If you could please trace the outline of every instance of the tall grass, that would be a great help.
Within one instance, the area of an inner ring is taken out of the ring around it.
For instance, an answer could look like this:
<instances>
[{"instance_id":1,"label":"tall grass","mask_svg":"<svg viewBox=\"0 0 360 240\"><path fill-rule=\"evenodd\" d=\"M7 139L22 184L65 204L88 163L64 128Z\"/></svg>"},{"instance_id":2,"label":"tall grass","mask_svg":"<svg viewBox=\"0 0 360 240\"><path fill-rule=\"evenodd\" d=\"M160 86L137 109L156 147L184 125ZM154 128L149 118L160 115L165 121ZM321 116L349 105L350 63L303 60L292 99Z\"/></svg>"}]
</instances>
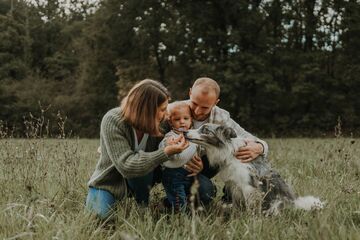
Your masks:
<instances>
[{"instance_id":1,"label":"tall grass","mask_svg":"<svg viewBox=\"0 0 360 240\"><path fill-rule=\"evenodd\" d=\"M224 209L220 203L222 183L216 181L218 188L217 198L211 206L194 214L183 214L167 215L156 210L155 206L165 194L160 184L152 190L151 204L150 208L139 208L132 199L126 199L118 203L113 222L109 224L102 224L84 210L84 204L87 192L86 184L96 164L98 157L96 150L99 143L98 140L78 139L66 139L65 134L59 134L59 139L49 139L44 136L35 135L26 139L12 139L3 132L0 145L0 239L360 239L360 140L347 138L321 139L269 139L271 162L300 195L316 195L326 202L326 207L321 211L308 212L292 209L285 209L280 216L268 217L235 210Z\"/></svg>"}]
</instances>

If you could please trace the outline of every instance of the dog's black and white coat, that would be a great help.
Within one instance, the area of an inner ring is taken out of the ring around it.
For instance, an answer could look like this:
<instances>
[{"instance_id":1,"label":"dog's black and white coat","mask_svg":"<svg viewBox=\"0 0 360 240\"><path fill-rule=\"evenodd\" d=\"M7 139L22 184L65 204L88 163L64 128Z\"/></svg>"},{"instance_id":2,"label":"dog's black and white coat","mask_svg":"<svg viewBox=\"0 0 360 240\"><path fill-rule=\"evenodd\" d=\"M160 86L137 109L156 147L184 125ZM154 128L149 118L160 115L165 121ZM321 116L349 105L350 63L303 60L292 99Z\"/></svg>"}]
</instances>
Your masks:
<instances>
[{"instance_id":1,"label":"dog's black and white coat","mask_svg":"<svg viewBox=\"0 0 360 240\"><path fill-rule=\"evenodd\" d=\"M272 169L270 165L264 157L260 156L250 163L243 163L234 157L234 153L238 148L246 145L245 139L237 137L235 131L231 128L220 125L208 123L195 130L190 130L185 133L185 137L190 141L199 144L205 148L210 165L219 167L219 173L220 177L231 190L233 203L236 207L245 204L246 208L261 209L270 215L274 215L278 214L280 209L286 205L291 204L300 209L309 210L323 207L323 203L317 198L311 196L303 197L296 197L293 191L284 181L276 171Z\"/></svg>"}]
</instances>

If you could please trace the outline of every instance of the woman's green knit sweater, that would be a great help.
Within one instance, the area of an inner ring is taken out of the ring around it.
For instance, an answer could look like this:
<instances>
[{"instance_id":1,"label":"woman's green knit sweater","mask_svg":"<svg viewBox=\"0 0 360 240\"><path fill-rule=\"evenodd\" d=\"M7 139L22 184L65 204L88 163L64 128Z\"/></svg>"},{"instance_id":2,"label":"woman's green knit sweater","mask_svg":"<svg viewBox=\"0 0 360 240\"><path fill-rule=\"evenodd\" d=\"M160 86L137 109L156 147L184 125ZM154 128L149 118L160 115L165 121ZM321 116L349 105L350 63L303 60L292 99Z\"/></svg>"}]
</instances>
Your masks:
<instances>
[{"instance_id":1,"label":"woman's green knit sweater","mask_svg":"<svg viewBox=\"0 0 360 240\"><path fill-rule=\"evenodd\" d=\"M158 146L162 138L150 136L147 141L145 152L141 151L135 152L135 140L132 126L122 119L120 115L120 107L111 110L106 113L101 122L100 139L101 154L95 170L88 183L89 186L106 190L113 194L118 200L124 197L126 193L126 185L125 178L127 179L142 176L150 172L161 163L162 163L170 159L168 157L165 153L163 148L158 149Z\"/></svg>"}]
</instances>

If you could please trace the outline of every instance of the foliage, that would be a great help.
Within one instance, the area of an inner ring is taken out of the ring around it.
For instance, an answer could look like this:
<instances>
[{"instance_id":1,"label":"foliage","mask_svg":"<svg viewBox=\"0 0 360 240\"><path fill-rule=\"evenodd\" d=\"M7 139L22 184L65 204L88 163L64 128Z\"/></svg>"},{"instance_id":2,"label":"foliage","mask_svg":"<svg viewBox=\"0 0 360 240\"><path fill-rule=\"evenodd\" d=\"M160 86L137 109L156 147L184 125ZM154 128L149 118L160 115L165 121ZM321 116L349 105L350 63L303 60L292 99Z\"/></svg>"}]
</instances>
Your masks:
<instances>
[{"instance_id":1,"label":"foliage","mask_svg":"<svg viewBox=\"0 0 360 240\"><path fill-rule=\"evenodd\" d=\"M73 0L64 5L65 1L44 1L0 0L0 107L5 110L0 113L0 119L10 123L22 124L21 120L27 112L36 110L39 102L52 106L50 110L54 116L60 110L69 117L69 124L76 135L91 137L98 136L100 121L105 112L118 104L127 91L135 82L145 78L158 79L170 89L173 99L185 99L193 81L200 76L208 76L218 81L222 89L220 105L229 111L234 119L251 132L275 136L310 135L315 136L332 134L334 126L340 116L345 134L359 134L360 112L360 101L357 95L360 89L359 29L360 23L360 6L357 0L342 1L303 1L283 0L261 1L234 0L218 1L197 1L193 2L158 0L141 1L107 0L97 2Z\"/></svg>"}]
</instances>

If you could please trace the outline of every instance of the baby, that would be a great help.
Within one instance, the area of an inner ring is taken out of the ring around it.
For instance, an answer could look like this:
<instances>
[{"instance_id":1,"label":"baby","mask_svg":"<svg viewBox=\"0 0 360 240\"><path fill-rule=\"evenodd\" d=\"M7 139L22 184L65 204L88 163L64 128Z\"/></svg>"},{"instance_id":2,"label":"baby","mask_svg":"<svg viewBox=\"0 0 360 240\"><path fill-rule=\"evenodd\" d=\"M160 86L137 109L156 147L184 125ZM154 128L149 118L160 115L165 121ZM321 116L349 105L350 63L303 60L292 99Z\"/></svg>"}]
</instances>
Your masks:
<instances>
[{"instance_id":1,"label":"baby","mask_svg":"<svg viewBox=\"0 0 360 240\"><path fill-rule=\"evenodd\" d=\"M172 155L170 160L162 164L164 168L162 181L166 192L167 197L170 203L175 210L184 210L187 204L186 199L193 181L193 177L187 176L192 173L187 171L183 166L189 161L190 161L197 152L197 145L190 142L189 147L179 154ZM179 136L182 132L190 129L192 125L192 120L190 108L185 102L172 102L168 107L169 121L172 130L166 134L163 140L158 147L164 147L168 141Z\"/></svg>"}]
</instances>

